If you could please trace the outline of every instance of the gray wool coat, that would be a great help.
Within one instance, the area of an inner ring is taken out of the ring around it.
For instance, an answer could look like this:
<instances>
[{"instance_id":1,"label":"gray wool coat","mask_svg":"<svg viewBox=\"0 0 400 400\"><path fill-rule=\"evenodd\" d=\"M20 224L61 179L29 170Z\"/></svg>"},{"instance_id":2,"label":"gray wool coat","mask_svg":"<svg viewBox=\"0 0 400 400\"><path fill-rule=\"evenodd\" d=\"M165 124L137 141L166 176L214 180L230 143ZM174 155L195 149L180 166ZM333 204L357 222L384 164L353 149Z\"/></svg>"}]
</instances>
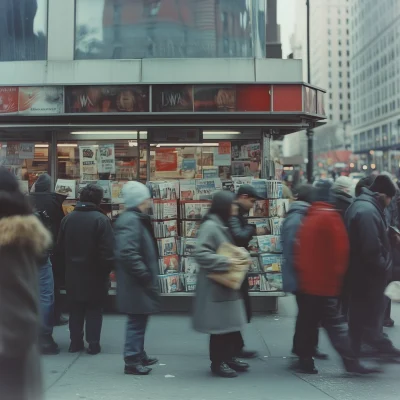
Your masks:
<instances>
[{"instance_id":1,"label":"gray wool coat","mask_svg":"<svg viewBox=\"0 0 400 400\"><path fill-rule=\"evenodd\" d=\"M219 284L207 277L209 273L220 272L227 272L230 266L228 258L217 254L216 253L220 245L227 242L233 244L234 242L229 230L217 216L211 215L208 220L203 223L200 228L197 240L197 246L195 255L199 268L195 300L194 301L193 325L195 330L203 333L212 334L222 334L240 331L246 323L246 314L244 302L240 290L234 290Z\"/></svg>"},{"instance_id":2,"label":"gray wool coat","mask_svg":"<svg viewBox=\"0 0 400 400\"><path fill-rule=\"evenodd\" d=\"M150 217L138 211L132 210L128 210L121 215L114 224L116 245L115 257L117 286L117 306L120 312L127 314L152 314L158 312L160 307L158 280L158 251L152 229Z\"/></svg>"}]
</instances>

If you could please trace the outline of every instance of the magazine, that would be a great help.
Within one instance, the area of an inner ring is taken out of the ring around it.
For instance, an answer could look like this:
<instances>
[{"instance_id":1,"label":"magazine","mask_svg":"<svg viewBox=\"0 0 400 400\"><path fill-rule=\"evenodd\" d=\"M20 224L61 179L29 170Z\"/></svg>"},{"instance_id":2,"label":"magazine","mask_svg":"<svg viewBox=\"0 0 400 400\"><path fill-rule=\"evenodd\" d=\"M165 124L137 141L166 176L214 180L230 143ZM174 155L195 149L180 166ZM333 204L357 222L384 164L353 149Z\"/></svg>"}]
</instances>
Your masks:
<instances>
[{"instance_id":1,"label":"magazine","mask_svg":"<svg viewBox=\"0 0 400 400\"><path fill-rule=\"evenodd\" d=\"M179 255L184 256L190 256L194 255L196 248L196 242L197 242L195 238L191 238L181 237L179 240L179 252L178 250Z\"/></svg>"},{"instance_id":2,"label":"magazine","mask_svg":"<svg viewBox=\"0 0 400 400\"><path fill-rule=\"evenodd\" d=\"M197 220L201 220L208 212L211 206L211 201L188 201L184 202L181 202L181 219Z\"/></svg>"},{"instance_id":3,"label":"magazine","mask_svg":"<svg viewBox=\"0 0 400 400\"><path fill-rule=\"evenodd\" d=\"M281 271L282 260L282 256L278 254L261 254L260 256L260 260L261 270L264 272L276 273Z\"/></svg>"},{"instance_id":4,"label":"magazine","mask_svg":"<svg viewBox=\"0 0 400 400\"><path fill-rule=\"evenodd\" d=\"M284 218L270 218L270 225L272 233L272 235L278 236L281 234L281 230L284 220Z\"/></svg>"},{"instance_id":5,"label":"magazine","mask_svg":"<svg viewBox=\"0 0 400 400\"><path fill-rule=\"evenodd\" d=\"M167 200L177 200L179 191L178 189L179 185L178 181L153 181L146 183L154 199Z\"/></svg>"},{"instance_id":6,"label":"magazine","mask_svg":"<svg viewBox=\"0 0 400 400\"><path fill-rule=\"evenodd\" d=\"M268 217L269 215L269 200L257 200L254 205L254 207L250 210L249 215L251 217Z\"/></svg>"},{"instance_id":7,"label":"magazine","mask_svg":"<svg viewBox=\"0 0 400 400\"><path fill-rule=\"evenodd\" d=\"M179 256L177 255L171 255L169 256L165 256L159 259L159 267L160 273L161 275L165 274L178 273L179 271Z\"/></svg>"},{"instance_id":8,"label":"magazine","mask_svg":"<svg viewBox=\"0 0 400 400\"><path fill-rule=\"evenodd\" d=\"M289 199L276 199L274 200L270 200L269 203L269 216L272 217L277 217L284 218L286 215L289 209L290 205Z\"/></svg>"},{"instance_id":9,"label":"magazine","mask_svg":"<svg viewBox=\"0 0 400 400\"><path fill-rule=\"evenodd\" d=\"M249 291L251 292L260 291L260 274L249 274L247 278L248 279L249 287Z\"/></svg>"},{"instance_id":10,"label":"magazine","mask_svg":"<svg viewBox=\"0 0 400 400\"><path fill-rule=\"evenodd\" d=\"M251 253L258 253L260 252L259 243L258 245L258 240L257 236L254 236L250 241L248 245L248 251Z\"/></svg>"},{"instance_id":11,"label":"magazine","mask_svg":"<svg viewBox=\"0 0 400 400\"><path fill-rule=\"evenodd\" d=\"M196 185L197 199L200 200L212 200L213 195L218 191L222 190L222 182L220 178L215 178L211 179L200 179L196 180Z\"/></svg>"},{"instance_id":12,"label":"magazine","mask_svg":"<svg viewBox=\"0 0 400 400\"><path fill-rule=\"evenodd\" d=\"M234 185L233 181L229 180L222 180L222 190L232 191L230 192L234 193L235 191Z\"/></svg>"},{"instance_id":13,"label":"magazine","mask_svg":"<svg viewBox=\"0 0 400 400\"><path fill-rule=\"evenodd\" d=\"M166 220L168 221L157 222L159 221L153 222L153 225L156 238L164 238L173 237L177 236L177 220Z\"/></svg>"},{"instance_id":14,"label":"magazine","mask_svg":"<svg viewBox=\"0 0 400 400\"><path fill-rule=\"evenodd\" d=\"M157 242L158 246L159 254L162 257L169 256L177 254L177 243L175 238L173 237L168 237L170 238L166 238L158 239Z\"/></svg>"},{"instance_id":15,"label":"magazine","mask_svg":"<svg viewBox=\"0 0 400 400\"><path fill-rule=\"evenodd\" d=\"M158 276L159 281L160 291L162 293L174 293L178 292L182 290L181 278L180 274L175 274L162 275Z\"/></svg>"},{"instance_id":16,"label":"magazine","mask_svg":"<svg viewBox=\"0 0 400 400\"><path fill-rule=\"evenodd\" d=\"M198 271L199 267L194 257L183 257L181 260L181 272L186 274L188 273L192 274L196 274Z\"/></svg>"},{"instance_id":17,"label":"magazine","mask_svg":"<svg viewBox=\"0 0 400 400\"><path fill-rule=\"evenodd\" d=\"M268 198L271 199L281 199L283 195L283 190L282 183L281 181L273 180L269 180L268 183Z\"/></svg>"},{"instance_id":18,"label":"magazine","mask_svg":"<svg viewBox=\"0 0 400 400\"><path fill-rule=\"evenodd\" d=\"M232 180L234 184L234 189L237 194L239 187L246 184L250 185L252 181L252 177L242 177L234 176L233 175Z\"/></svg>"},{"instance_id":19,"label":"magazine","mask_svg":"<svg viewBox=\"0 0 400 400\"><path fill-rule=\"evenodd\" d=\"M197 274L184 274L183 277L184 284L184 288L185 292L193 292L196 290L197 278Z\"/></svg>"},{"instance_id":20,"label":"magazine","mask_svg":"<svg viewBox=\"0 0 400 400\"><path fill-rule=\"evenodd\" d=\"M121 182L112 182L111 185L111 197L112 203L116 204L120 204L124 202L122 194L122 190L125 183L126 182L119 181Z\"/></svg>"},{"instance_id":21,"label":"magazine","mask_svg":"<svg viewBox=\"0 0 400 400\"><path fill-rule=\"evenodd\" d=\"M181 224L181 232L182 236L186 237L193 238L197 237L197 234L201 224L201 221L182 221Z\"/></svg>"},{"instance_id":22,"label":"magazine","mask_svg":"<svg viewBox=\"0 0 400 400\"><path fill-rule=\"evenodd\" d=\"M259 219L248 219L248 224L253 225L255 226L256 232L256 236L270 235L271 231L270 222L268 218L261 218Z\"/></svg>"},{"instance_id":23,"label":"magazine","mask_svg":"<svg viewBox=\"0 0 400 400\"><path fill-rule=\"evenodd\" d=\"M252 179L251 184L254 188L256 191L257 195L261 198L267 199L268 197L268 181L265 179Z\"/></svg>"},{"instance_id":24,"label":"magazine","mask_svg":"<svg viewBox=\"0 0 400 400\"><path fill-rule=\"evenodd\" d=\"M153 215L155 219L176 219L178 216L177 200L164 200L154 199L153 202Z\"/></svg>"},{"instance_id":25,"label":"magazine","mask_svg":"<svg viewBox=\"0 0 400 400\"><path fill-rule=\"evenodd\" d=\"M180 183L180 200L183 201L192 201L196 199L196 181L194 180L181 180Z\"/></svg>"},{"instance_id":26,"label":"magazine","mask_svg":"<svg viewBox=\"0 0 400 400\"><path fill-rule=\"evenodd\" d=\"M266 277L268 284L268 291L282 291L283 289L282 278L282 274L280 273L268 273L267 272Z\"/></svg>"},{"instance_id":27,"label":"magazine","mask_svg":"<svg viewBox=\"0 0 400 400\"><path fill-rule=\"evenodd\" d=\"M280 238L279 236L269 235L265 235L263 236L257 236L258 244L261 253L276 253L280 252Z\"/></svg>"},{"instance_id":28,"label":"magazine","mask_svg":"<svg viewBox=\"0 0 400 400\"><path fill-rule=\"evenodd\" d=\"M76 181L72 180L58 179L56 183L55 190L56 193L61 194L68 197L66 198L68 199L75 199L76 197Z\"/></svg>"},{"instance_id":29,"label":"magazine","mask_svg":"<svg viewBox=\"0 0 400 400\"><path fill-rule=\"evenodd\" d=\"M249 272L254 273L261 272L260 264L259 259L258 257L251 257L251 262L252 262L249 268Z\"/></svg>"}]
</instances>

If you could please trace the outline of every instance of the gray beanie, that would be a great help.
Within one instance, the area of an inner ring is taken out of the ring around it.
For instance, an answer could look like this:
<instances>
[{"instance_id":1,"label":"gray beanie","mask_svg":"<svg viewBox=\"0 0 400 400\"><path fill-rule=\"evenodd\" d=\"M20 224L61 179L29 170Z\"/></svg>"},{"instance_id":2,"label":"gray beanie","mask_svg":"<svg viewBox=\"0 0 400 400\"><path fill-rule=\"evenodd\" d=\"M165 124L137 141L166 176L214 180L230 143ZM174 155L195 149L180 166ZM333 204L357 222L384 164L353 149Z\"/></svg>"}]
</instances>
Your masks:
<instances>
[{"instance_id":1,"label":"gray beanie","mask_svg":"<svg viewBox=\"0 0 400 400\"><path fill-rule=\"evenodd\" d=\"M125 208L132 208L137 207L147 200L151 198L150 190L143 184L135 181L131 181L126 183L123 187L122 191L122 195L125 202Z\"/></svg>"}]
</instances>

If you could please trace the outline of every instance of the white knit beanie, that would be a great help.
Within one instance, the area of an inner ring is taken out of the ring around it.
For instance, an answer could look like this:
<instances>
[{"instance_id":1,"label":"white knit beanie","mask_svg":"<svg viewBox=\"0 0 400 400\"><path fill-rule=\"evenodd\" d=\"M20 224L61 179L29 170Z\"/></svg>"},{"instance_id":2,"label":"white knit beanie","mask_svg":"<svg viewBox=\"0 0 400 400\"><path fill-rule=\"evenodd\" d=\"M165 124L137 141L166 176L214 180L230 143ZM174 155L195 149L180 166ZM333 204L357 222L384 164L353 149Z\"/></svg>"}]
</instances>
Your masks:
<instances>
[{"instance_id":1,"label":"white knit beanie","mask_svg":"<svg viewBox=\"0 0 400 400\"><path fill-rule=\"evenodd\" d=\"M125 208L131 208L136 207L140 205L147 200L151 198L150 190L143 184L139 182L133 181L129 181L123 186L122 193L123 198L125 202Z\"/></svg>"}]
</instances>

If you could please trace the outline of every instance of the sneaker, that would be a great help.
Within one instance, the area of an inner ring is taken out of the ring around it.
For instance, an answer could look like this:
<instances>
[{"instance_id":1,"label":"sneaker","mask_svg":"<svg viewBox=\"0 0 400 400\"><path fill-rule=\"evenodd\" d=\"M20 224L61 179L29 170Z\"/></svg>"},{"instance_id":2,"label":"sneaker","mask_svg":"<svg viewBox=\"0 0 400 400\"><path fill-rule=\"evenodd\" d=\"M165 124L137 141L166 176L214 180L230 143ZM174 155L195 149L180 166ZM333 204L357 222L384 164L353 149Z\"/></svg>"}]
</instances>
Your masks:
<instances>
[{"instance_id":1,"label":"sneaker","mask_svg":"<svg viewBox=\"0 0 400 400\"><path fill-rule=\"evenodd\" d=\"M142 364L138 364L136 365L125 365L124 372L125 374L130 375L148 375L152 370L152 369Z\"/></svg>"},{"instance_id":2,"label":"sneaker","mask_svg":"<svg viewBox=\"0 0 400 400\"><path fill-rule=\"evenodd\" d=\"M211 366L211 370L215 375L226 378L233 378L238 376L238 375L235 370L234 370L228 366L225 362L221 362L223 363L215 364L213 363Z\"/></svg>"},{"instance_id":3,"label":"sneaker","mask_svg":"<svg viewBox=\"0 0 400 400\"><path fill-rule=\"evenodd\" d=\"M314 355L314 358L320 360L328 360L329 357L328 354L324 353L321 352L317 349Z\"/></svg>"},{"instance_id":4,"label":"sneaker","mask_svg":"<svg viewBox=\"0 0 400 400\"><path fill-rule=\"evenodd\" d=\"M250 366L245 362L242 361L237 358L231 358L233 359L226 364L232 369L237 372L244 372L248 370Z\"/></svg>"},{"instance_id":5,"label":"sneaker","mask_svg":"<svg viewBox=\"0 0 400 400\"><path fill-rule=\"evenodd\" d=\"M53 335L46 335L41 337L40 344L40 350L42 355L56 355L60 353L60 349L56 342L54 340L52 336Z\"/></svg>"},{"instance_id":6,"label":"sneaker","mask_svg":"<svg viewBox=\"0 0 400 400\"><path fill-rule=\"evenodd\" d=\"M77 353L82 352L85 348L83 340L79 341L71 341L71 343L69 349L69 353Z\"/></svg>"},{"instance_id":7,"label":"sneaker","mask_svg":"<svg viewBox=\"0 0 400 400\"><path fill-rule=\"evenodd\" d=\"M238 353L237 357L239 358L246 359L251 359L256 358L258 357L258 353L256 351L252 351L243 349Z\"/></svg>"},{"instance_id":8,"label":"sneaker","mask_svg":"<svg viewBox=\"0 0 400 400\"><path fill-rule=\"evenodd\" d=\"M149 366L157 364L159 360L157 358L153 357L151 357L147 356L142 359L143 366Z\"/></svg>"},{"instance_id":9,"label":"sneaker","mask_svg":"<svg viewBox=\"0 0 400 400\"><path fill-rule=\"evenodd\" d=\"M315 367L314 359L312 357L310 358L299 358L298 365L297 363L296 369L298 372L306 374L318 374L318 370Z\"/></svg>"},{"instance_id":10,"label":"sneaker","mask_svg":"<svg viewBox=\"0 0 400 400\"><path fill-rule=\"evenodd\" d=\"M386 327L391 328L392 326L393 328L395 323L393 319L389 318L387 319L385 319L384 322L383 326Z\"/></svg>"},{"instance_id":11,"label":"sneaker","mask_svg":"<svg viewBox=\"0 0 400 400\"><path fill-rule=\"evenodd\" d=\"M88 348L87 353L90 355L96 355L100 353L101 351L101 347L99 343L90 343Z\"/></svg>"},{"instance_id":12,"label":"sneaker","mask_svg":"<svg viewBox=\"0 0 400 400\"><path fill-rule=\"evenodd\" d=\"M348 373L358 374L362 375L378 373L382 372L382 371L376 368L369 368L364 366L360 363L358 359L349 359L343 358L344 367Z\"/></svg>"}]
</instances>

